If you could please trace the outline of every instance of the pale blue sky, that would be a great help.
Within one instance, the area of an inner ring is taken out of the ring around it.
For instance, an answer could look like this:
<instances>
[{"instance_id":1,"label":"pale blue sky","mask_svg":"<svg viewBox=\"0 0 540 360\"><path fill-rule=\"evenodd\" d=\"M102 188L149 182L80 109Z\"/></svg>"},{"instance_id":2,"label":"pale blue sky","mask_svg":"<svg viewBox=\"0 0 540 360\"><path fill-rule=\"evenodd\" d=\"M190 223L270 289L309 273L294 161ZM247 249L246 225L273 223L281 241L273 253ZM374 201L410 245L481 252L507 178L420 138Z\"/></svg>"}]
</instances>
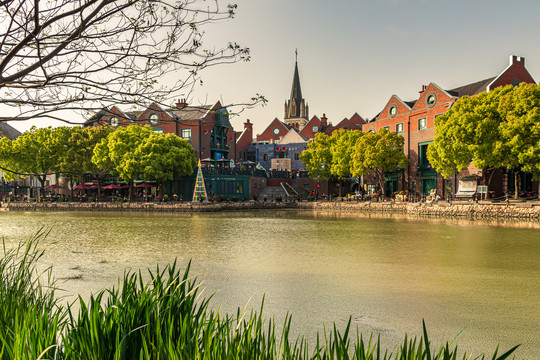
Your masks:
<instances>
[{"instance_id":1,"label":"pale blue sky","mask_svg":"<svg viewBox=\"0 0 540 360\"><path fill-rule=\"evenodd\" d=\"M325 114L334 124L358 111L362 117L372 118L380 111L393 93L405 100L416 99L422 85L433 81L444 88L449 89L496 75L506 68L511 54L525 57L527 68L536 81L540 81L540 49L538 37L540 33L540 1L460 0L447 1L437 0L239 0L236 18L207 31L208 41L233 40L250 47L252 55L251 62L209 69L204 76L204 85L197 90L198 100L220 98L226 103L240 102L256 93L264 94L270 102L266 107L245 111L231 121L237 130L248 117L254 123L256 132L261 132L275 116L283 120L283 104L290 92L295 60L294 50L298 47L298 59L303 95L310 107L310 116Z\"/></svg>"},{"instance_id":2,"label":"pale blue sky","mask_svg":"<svg viewBox=\"0 0 540 360\"><path fill-rule=\"evenodd\" d=\"M299 53L298 60L303 95L310 107L310 116L326 114L333 124L358 112L363 118L373 118L384 106L393 93L405 100L416 99L422 85L433 81L444 88L449 89L496 75L506 68L510 54L526 57L527 68L536 81L540 81L540 49L538 37L540 33L540 1L524 0L451 0L239 0L236 18L206 28L206 45L219 44L235 41L251 49L252 62L212 67L203 72L203 85L196 87L192 103L212 103L220 98L224 104L245 102L258 92L269 100L267 106L245 111L231 120L236 130L241 130L243 122L248 118L254 123L255 133L261 132L276 117L283 120L283 105L290 92L293 73L296 47ZM17 129L26 130L32 123L13 123Z\"/></svg>"}]
</instances>

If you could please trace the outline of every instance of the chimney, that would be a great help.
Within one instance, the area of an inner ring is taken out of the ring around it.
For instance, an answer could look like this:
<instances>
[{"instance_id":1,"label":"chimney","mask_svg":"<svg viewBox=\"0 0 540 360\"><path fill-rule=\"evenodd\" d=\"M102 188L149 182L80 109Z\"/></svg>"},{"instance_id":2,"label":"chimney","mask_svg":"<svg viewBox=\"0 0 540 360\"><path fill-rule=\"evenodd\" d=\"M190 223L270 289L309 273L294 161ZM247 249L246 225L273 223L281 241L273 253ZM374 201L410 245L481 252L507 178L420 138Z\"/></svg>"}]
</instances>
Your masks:
<instances>
[{"instance_id":1,"label":"chimney","mask_svg":"<svg viewBox=\"0 0 540 360\"><path fill-rule=\"evenodd\" d=\"M525 58L523 57L519 57L515 55L511 55L510 58L510 65L513 65L518 63L522 65L523 66L525 66Z\"/></svg>"},{"instance_id":2,"label":"chimney","mask_svg":"<svg viewBox=\"0 0 540 360\"><path fill-rule=\"evenodd\" d=\"M418 92L421 94L423 94L427 88L427 85L422 85L422 87L421 91Z\"/></svg>"},{"instance_id":3,"label":"chimney","mask_svg":"<svg viewBox=\"0 0 540 360\"><path fill-rule=\"evenodd\" d=\"M321 118L321 126L324 127L322 128L327 127L327 118L325 114L323 112L323 116Z\"/></svg>"},{"instance_id":4,"label":"chimney","mask_svg":"<svg viewBox=\"0 0 540 360\"><path fill-rule=\"evenodd\" d=\"M252 123L251 124L249 119L247 119L247 120L244 124L244 129L249 129L247 130L252 132L253 128L253 124Z\"/></svg>"},{"instance_id":5,"label":"chimney","mask_svg":"<svg viewBox=\"0 0 540 360\"><path fill-rule=\"evenodd\" d=\"M176 107L179 109L182 109L186 107L187 107L188 104L187 103L185 98L180 100L176 103Z\"/></svg>"}]
</instances>

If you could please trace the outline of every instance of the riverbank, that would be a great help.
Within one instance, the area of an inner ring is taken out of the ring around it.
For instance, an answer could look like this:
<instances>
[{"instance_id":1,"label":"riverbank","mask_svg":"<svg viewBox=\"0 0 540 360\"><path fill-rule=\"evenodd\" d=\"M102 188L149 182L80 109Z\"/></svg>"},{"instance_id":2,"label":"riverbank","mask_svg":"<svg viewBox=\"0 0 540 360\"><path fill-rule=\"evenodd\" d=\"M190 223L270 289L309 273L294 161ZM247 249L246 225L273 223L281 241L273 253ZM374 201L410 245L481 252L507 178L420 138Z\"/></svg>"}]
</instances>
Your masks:
<instances>
[{"instance_id":1,"label":"riverbank","mask_svg":"<svg viewBox=\"0 0 540 360\"><path fill-rule=\"evenodd\" d=\"M540 201L526 202L494 203L486 202L475 203L465 202L455 202L451 203L441 202L437 204L417 203L385 202L380 203L372 202L323 201L311 202L252 202L220 203L193 203L189 202L175 203L79 203L73 202L67 203L26 203L22 202L2 203L1 210L20 211L138 211L165 212L212 212L235 211L264 210L297 209L322 211L377 213L392 213L423 217L443 217L505 219L514 219L540 221Z\"/></svg>"}]
</instances>

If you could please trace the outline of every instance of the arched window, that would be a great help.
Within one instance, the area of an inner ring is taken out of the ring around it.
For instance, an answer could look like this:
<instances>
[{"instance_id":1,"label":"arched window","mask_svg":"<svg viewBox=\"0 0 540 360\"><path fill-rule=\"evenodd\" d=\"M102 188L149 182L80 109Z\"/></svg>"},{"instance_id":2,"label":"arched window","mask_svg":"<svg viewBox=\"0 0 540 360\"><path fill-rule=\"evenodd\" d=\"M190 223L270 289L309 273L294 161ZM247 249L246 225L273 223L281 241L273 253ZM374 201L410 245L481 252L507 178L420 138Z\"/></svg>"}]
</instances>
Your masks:
<instances>
[{"instance_id":1,"label":"arched window","mask_svg":"<svg viewBox=\"0 0 540 360\"><path fill-rule=\"evenodd\" d=\"M263 161L267 162L269 157L267 153L263 154Z\"/></svg>"}]
</instances>

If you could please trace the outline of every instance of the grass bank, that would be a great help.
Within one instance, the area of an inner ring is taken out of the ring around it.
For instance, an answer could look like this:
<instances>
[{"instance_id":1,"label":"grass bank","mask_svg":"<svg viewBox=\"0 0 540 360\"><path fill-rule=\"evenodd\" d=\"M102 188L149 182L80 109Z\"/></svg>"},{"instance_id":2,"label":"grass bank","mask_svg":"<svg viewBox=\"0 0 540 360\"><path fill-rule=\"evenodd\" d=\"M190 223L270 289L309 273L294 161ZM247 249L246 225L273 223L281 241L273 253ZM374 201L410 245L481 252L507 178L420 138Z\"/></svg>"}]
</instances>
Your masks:
<instances>
[{"instance_id":1,"label":"grass bank","mask_svg":"<svg viewBox=\"0 0 540 360\"><path fill-rule=\"evenodd\" d=\"M43 253L39 248L39 241L48 234L41 231L26 242L13 249L7 249L4 244L0 267L0 359L251 359L340 359L405 360L458 359L458 348L453 343L435 347L430 343L425 324L422 338L408 338L405 334L402 344L394 349L389 349L372 337L366 339L351 329L351 320L342 331L334 325L332 329L318 334L314 343L309 343L304 337L290 338L291 317L287 316L283 324L264 318L262 303L259 312L246 313L239 308L235 315L222 314L209 308L210 298L201 296L199 292L200 283L189 275L190 265L181 271L175 262L162 269L148 270L151 279L144 283L141 273L126 273L118 288L105 289L86 300L79 298L77 311L72 310L72 305L63 306L56 295L57 289L50 269L37 273L36 264ZM488 358L502 360L510 357L517 346L500 355L497 348ZM459 354L459 358L469 359L468 354ZM476 359L487 359L484 355Z\"/></svg>"}]
</instances>

